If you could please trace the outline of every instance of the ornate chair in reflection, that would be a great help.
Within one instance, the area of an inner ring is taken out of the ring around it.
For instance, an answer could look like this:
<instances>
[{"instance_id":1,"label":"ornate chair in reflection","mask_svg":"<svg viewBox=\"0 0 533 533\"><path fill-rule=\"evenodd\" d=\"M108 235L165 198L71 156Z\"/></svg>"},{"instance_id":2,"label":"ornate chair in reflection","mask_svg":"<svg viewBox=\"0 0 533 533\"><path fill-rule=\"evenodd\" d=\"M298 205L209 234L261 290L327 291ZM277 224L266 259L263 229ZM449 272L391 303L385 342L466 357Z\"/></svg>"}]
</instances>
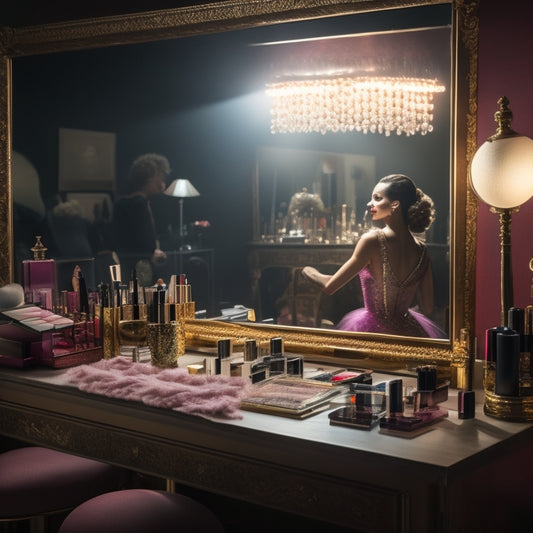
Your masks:
<instances>
[{"instance_id":1,"label":"ornate chair in reflection","mask_svg":"<svg viewBox=\"0 0 533 533\"><path fill-rule=\"evenodd\" d=\"M302 267L295 267L290 270L290 280L285 296L285 304L281 310L277 323L302 327L321 327L321 305L323 294L322 290L318 286L302 276Z\"/></svg>"}]
</instances>

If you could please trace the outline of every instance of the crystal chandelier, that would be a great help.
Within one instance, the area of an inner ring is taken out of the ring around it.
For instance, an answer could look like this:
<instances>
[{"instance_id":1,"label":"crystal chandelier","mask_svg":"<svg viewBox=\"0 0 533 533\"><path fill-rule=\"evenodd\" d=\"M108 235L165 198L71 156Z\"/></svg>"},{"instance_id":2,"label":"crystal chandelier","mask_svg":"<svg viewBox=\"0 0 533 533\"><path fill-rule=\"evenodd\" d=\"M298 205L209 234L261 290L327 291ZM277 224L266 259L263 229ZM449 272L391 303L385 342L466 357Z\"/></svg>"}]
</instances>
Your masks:
<instances>
[{"instance_id":1,"label":"crystal chandelier","mask_svg":"<svg viewBox=\"0 0 533 533\"><path fill-rule=\"evenodd\" d=\"M271 99L271 133L345 132L354 131L365 133L379 133L388 136L394 132L398 135L404 134L408 136L418 133L424 135L433 130L433 93L444 92L445 87L433 79L396 77L338 77L306 79L294 79L267 84L267 93Z\"/></svg>"}]
</instances>

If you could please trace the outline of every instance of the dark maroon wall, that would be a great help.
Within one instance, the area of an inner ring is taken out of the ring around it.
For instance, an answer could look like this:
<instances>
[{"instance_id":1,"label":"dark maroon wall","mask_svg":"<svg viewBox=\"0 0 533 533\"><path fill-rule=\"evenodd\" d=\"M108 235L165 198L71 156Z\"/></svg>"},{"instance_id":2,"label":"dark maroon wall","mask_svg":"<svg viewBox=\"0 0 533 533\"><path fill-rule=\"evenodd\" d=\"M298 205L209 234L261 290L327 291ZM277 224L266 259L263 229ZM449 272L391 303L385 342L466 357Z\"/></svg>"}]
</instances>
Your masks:
<instances>
[{"instance_id":1,"label":"dark maroon wall","mask_svg":"<svg viewBox=\"0 0 533 533\"><path fill-rule=\"evenodd\" d=\"M497 108L497 100L504 95L510 99L510 107L514 114L513 130L533 138L533 35L531 23L533 4L528 0L510 0L506 2L498 2L494 0L481 0L479 15L478 114L478 146L495 132L496 126L493 116ZM478 341L478 354L484 354L484 330L500 323L500 258L498 217L490 212L486 204L480 203L478 222L476 281L476 334ZM512 246L514 289L514 305L522 307L532 304L531 289L533 274L528 268L529 261L533 256L533 198L512 217Z\"/></svg>"}]
</instances>

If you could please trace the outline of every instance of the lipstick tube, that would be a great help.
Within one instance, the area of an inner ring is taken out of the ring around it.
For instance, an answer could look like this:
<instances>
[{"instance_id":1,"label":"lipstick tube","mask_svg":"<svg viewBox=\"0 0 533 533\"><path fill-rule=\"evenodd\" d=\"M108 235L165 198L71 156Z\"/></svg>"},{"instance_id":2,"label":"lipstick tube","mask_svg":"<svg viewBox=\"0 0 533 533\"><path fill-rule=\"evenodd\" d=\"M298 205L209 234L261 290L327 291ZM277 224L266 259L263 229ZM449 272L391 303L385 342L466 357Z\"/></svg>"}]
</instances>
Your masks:
<instances>
[{"instance_id":1,"label":"lipstick tube","mask_svg":"<svg viewBox=\"0 0 533 533\"><path fill-rule=\"evenodd\" d=\"M190 284L186 284L180 287L182 287L183 298L182 302L185 307L185 319L193 319L195 316L195 303L192 299L192 288Z\"/></svg>"},{"instance_id":2,"label":"lipstick tube","mask_svg":"<svg viewBox=\"0 0 533 533\"><path fill-rule=\"evenodd\" d=\"M120 307L103 307L102 339L103 355L104 359L109 359L120 355L120 344L118 332L118 327L120 319Z\"/></svg>"},{"instance_id":3,"label":"lipstick tube","mask_svg":"<svg viewBox=\"0 0 533 533\"><path fill-rule=\"evenodd\" d=\"M192 287L187 282L186 276L183 273L178 276L177 284L175 286L175 294L174 299L175 303L184 306L180 311L183 315L183 319L191 319L195 318L195 303L192 299Z\"/></svg>"}]
</instances>

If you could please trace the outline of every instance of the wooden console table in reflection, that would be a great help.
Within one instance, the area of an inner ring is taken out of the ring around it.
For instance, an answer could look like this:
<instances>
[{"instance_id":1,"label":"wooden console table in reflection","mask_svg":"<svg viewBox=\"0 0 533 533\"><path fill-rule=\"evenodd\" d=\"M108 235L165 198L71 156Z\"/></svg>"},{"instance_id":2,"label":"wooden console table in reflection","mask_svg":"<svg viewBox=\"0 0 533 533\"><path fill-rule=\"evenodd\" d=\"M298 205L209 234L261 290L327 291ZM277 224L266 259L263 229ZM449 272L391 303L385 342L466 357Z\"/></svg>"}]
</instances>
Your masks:
<instances>
[{"instance_id":1,"label":"wooden console table in reflection","mask_svg":"<svg viewBox=\"0 0 533 533\"><path fill-rule=\"evenodd\" d=\"M263 299L261 293L260 281L265 271L271 268L284 268L290 270L292 276L295 269L300 269L307 265L318 267L330 266L337 267L343 264L351 255L355 246L353 243L339 244L296 244L285 243L281 244L254 242L248 245L248 265L250 274L253 303L259 319L263 320L270 317L264 316L265 312ZM292 325L304 325L294 323Z\"/></svg>"},{"instance_id":2,"label":"wooden console table in reflection","mask_svg":"<svg viewBox=\"0 0 533 533\"><path fill-rule=\"evenodd\" d=\"M355 247L355 243L337 244L298 244L255 242L248 244L248 263L253 301L257 316L259 320L275 317L275 311L265 292L264 284L293 286L301 269L307 265L314 266L323 272L331 274L350 257ZM449 305L449 248L446 244L426 243L432 264L434 281L435 319L440 319L448 313ZM341 289L338 294L328 298L329 306L325 313L329 323L335 323L346 312L363 305L359 281L356 277L346 288ZM316 308L319 304L308 295L307 311L300 313L296 310L297 303L290 301L292 308L290 321L284 324L300 326L321 326L320 317ZM264 275L271 269L279 269L267 282ZM290 298L294 297L294 290L290 289ZM447 330L447 323L443 322L442 326Z\"/></svg>"}]
</instances>

